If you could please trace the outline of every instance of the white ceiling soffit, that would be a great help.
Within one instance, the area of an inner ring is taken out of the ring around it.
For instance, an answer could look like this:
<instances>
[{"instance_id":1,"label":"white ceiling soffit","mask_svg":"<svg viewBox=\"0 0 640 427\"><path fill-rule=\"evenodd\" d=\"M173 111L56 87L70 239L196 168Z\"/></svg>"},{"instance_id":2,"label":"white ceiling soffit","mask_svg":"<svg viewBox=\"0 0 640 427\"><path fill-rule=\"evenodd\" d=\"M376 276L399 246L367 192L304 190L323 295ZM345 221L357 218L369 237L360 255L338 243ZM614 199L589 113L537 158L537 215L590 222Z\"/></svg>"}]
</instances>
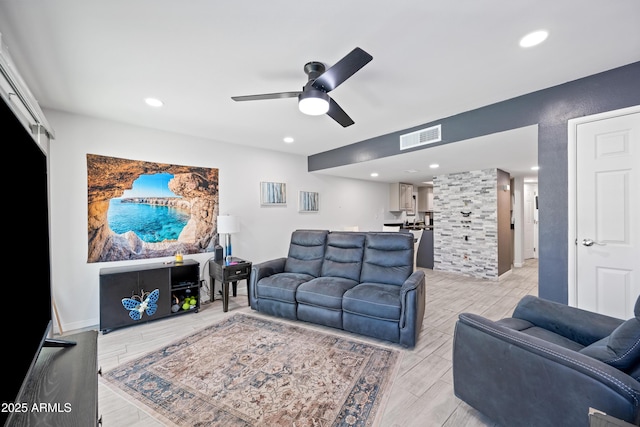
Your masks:
<instances>
[{"instance_id":1,"label":"white ceiling soffit","mask_svg":"<svg viewBox=\"0 0 640 427\"><path fill-rule=\"evenodd\" d=\"M420 186L433 179L433 176L493 168L502 169L513 177L520 177L526 179L537 180L537 172L530 169L537 164L537 154L538 136L537 125L525 127L466 140L427 148L384 158L321 170L313 173L380 182L405 182ZM438 169L430 169L430 164L439 164ZM377 177L369 176L374 172L378 173Z\"/></svg>"}]
</instances>

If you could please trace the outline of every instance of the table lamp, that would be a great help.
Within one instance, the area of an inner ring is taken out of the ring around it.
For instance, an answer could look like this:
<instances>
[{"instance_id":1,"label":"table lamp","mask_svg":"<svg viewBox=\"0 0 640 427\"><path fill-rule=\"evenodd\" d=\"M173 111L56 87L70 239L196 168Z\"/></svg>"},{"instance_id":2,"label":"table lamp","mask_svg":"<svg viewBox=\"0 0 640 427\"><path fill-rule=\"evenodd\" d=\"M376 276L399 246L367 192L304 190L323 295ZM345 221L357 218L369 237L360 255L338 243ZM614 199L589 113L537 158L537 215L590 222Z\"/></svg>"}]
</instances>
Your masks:
<instances>
[{"instance_id":1,"label":"table lamp","mask_svg":"<svg viewBox=\"0 0 640 427\"><path fill-rule=\"evenodd\" d=\"M231 260L232 253L231 234L239 232L239 224L237 218L233 216L227 215L221 215L217 217L217 228L218 234L224 234L225 236L224 244L225 258L227 262Z\"/></svg>"}]
</instances>

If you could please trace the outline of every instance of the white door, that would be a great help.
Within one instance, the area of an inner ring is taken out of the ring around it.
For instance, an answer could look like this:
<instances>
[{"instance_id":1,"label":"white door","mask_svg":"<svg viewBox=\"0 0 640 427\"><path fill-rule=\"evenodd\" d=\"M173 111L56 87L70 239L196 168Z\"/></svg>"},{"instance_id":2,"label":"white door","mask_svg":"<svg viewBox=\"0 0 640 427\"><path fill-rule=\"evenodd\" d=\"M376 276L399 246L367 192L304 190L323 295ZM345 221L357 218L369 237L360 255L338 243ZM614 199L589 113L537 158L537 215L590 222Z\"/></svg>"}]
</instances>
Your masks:
<instances>
[{"instance_id":1,"label":"white door","mask_svg":"<svg viewBox=\"0 0 640 427\"><path fill-rule=\"evenodd\" d=\"M640 291L640 111L620 116L581 123L576 126L576 267L576 305L581 308L624 319L633 317L634 305Z\"/></svg>"}]
</instances>

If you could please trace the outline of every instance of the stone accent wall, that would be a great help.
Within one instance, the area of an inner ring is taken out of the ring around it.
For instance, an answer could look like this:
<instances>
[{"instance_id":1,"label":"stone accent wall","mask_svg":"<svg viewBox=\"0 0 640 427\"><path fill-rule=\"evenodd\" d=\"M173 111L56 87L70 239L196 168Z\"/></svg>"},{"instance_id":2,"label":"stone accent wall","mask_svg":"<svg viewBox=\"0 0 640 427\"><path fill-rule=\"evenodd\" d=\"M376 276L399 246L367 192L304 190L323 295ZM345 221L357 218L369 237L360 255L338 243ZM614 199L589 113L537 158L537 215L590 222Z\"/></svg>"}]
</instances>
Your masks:
<instances>
[{"instance_id":1,"label":"stone accent wall","mask_svg":"<svg viewBox=\"0 0 640 427\"><path fill-rule=\"evenodd\" d=\"M497 169L488 169L438 176L434 177L434 270L448 271L498 281L497 191Z\"/></svg>"}]
</instances>

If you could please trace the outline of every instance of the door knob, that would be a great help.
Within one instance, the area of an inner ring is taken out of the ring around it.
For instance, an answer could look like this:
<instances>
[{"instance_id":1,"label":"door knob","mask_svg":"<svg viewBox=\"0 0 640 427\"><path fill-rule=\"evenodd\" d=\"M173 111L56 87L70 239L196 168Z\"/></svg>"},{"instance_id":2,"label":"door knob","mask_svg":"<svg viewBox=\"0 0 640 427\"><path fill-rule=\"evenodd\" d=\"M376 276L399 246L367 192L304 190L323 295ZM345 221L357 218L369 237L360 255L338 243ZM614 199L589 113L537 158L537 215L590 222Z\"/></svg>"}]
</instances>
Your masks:
<instances>
[{"instance_id":1,"label":"door knob","mask_svg":"<svg viewBox=\"0 0 640 427\"><path fill-rule=\"evenodd\" d=\"M589 247L595 245L593 244L603 246L606 244L596 242L593 240L588 238L584 238L582 242L583 245Z\"/></svg>"}]
</instances>

